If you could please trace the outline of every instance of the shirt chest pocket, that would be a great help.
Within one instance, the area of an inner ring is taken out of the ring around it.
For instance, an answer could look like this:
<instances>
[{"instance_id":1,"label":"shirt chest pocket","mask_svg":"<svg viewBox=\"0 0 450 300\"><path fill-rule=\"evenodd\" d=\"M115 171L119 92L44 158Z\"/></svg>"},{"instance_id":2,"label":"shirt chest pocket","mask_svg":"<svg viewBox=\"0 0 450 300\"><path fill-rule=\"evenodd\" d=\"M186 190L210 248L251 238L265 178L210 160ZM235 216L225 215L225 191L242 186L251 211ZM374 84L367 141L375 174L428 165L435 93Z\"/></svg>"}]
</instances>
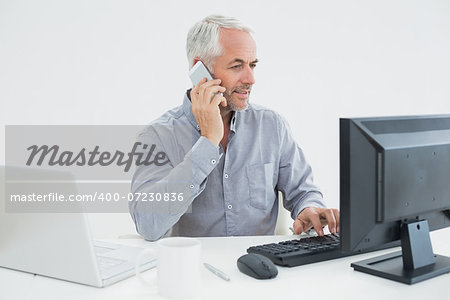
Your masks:
<instances>
[{"instance_id":1,"label":"shirt chest pocket","mask_svg":"<svg viewBox=\"0 0 450 300\"><path fill-rule=\"evenodd\" d=\"M264 210L268 209L272 207L275 199L275 192L273 184L274 168L274 163L267 163L265 164L256 164L250 165L246 167L246 171L248 182L250 201L250 205L256 208Z\"/></svg>"}]
</instances>

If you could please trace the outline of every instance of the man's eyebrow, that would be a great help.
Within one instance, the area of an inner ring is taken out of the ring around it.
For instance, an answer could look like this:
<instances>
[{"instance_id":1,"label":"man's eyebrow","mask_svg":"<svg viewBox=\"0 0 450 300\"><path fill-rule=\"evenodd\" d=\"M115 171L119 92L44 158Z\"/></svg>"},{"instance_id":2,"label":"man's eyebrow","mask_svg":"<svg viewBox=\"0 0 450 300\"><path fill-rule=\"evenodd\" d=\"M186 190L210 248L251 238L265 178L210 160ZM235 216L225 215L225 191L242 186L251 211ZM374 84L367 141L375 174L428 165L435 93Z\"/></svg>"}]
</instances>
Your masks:
<instances>
[{"instance_id":1,"label":"man's eyebrow","mask_svg":"<svg viewBox=\"0 0 450 300\"><path fill-rule=\"evenodd\" d=\"M244 63L246 62L242 59L237 58L235 59L231 62L230 61L229 65L236 63ZM260 60L256 59L253 61L249 63L251 64L255 64L259 62L259 61Z\"/></svg>"}]
</instances>

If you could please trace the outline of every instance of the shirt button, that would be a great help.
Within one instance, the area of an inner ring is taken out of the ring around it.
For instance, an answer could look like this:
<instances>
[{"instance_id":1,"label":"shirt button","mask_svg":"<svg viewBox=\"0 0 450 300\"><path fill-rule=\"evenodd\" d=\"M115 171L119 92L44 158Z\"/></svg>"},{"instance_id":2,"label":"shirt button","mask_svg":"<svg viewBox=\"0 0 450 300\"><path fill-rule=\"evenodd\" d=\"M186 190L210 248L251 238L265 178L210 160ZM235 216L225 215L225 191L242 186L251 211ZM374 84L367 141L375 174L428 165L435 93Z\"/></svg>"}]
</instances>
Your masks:
<instances>
[{"instance_id":1,"label":"shirt button","mask_svg":"<svg viewBox=\"0 0 450 300\"><path fill-rule=\"evenodd\" d=\"M229 177L228 174L226 174L223 176L227 179Z\"/></svg>"},{"instance_id":2,"label":"shirt button","mask_svg":"<svg viewBox=\"0 0 450 300\"><path fill-rule=\"evenodd\" d=\"M228 205L228 209L232 209L232 205L230 205L232 204Z\"/></svg>"},{"instance_id":3,"label":"shirt button","mask_svg":"<svg viewBox=\"0 0 450 300\"><path fill-rule=\"evenodd\" d=\"M212 159L214 160L211 160L211 163L214 164L216 163L216 160Z\"/></svg>"},{"instance_id":4,"label":"shirt button","mask_svg":"<svg viewBox=\"0 0 450 300\"><path fill-rule=\"evenodd\" d=\"M192 185L191 183L190 188L193 189L194 187L193 183Z\"/></svg>"}]
</instances>

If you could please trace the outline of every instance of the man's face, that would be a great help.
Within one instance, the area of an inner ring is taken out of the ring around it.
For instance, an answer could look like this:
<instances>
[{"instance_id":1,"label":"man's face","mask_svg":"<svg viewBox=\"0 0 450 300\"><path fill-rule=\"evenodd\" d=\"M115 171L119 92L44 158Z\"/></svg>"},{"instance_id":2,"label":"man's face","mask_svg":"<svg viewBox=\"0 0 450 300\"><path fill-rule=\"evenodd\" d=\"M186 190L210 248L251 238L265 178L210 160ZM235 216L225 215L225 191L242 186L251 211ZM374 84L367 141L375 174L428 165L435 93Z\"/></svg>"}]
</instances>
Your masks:
<instances>
[{"instance_id":1,"label":"man's face","mask_svg":"<svg viewBox=\"0 0 450 300\"><path fill-rule=\"evenodd\" d=\"M221 29L220 38L219 40L224 50L224 54L216 59L214 63L214 77L222 80L221 85L227 89L223 94L227 101L227 110L240 111L247 108L252 86L255 82L254 75L254 69L257 63L256 54L256 46L254 41L250 34L246 32L233 29Z\"/></svg>"}]
</instances>

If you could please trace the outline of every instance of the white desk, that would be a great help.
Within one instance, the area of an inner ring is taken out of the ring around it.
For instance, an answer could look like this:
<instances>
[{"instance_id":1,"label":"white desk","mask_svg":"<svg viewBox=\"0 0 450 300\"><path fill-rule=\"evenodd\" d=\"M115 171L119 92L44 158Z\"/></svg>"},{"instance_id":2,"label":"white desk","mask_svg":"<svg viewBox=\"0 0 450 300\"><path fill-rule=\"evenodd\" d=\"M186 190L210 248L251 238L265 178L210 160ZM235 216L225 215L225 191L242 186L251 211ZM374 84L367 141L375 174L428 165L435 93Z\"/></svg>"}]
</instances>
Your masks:
<instances>
[{"instance_id":1,"label":"white desk","mask_svg":"<svg viewBox=\"0 0 450 300\"><path fill-rule=\"evenodd\" d=\"M246 253L246 249L253 245L290 239L293 236L265 236L255 237L201 238L203 250L203 261L208 262L230 275L232 281L226 282L203 268L203 274L204 290L203 299L230 299L234 300L247 299L312 299L316 298L327 299L421 299L434 299L439 300L450 299L450 275L446 274L411 286L354 271L350 266L351 262L393 251L392 249L292 268L278 267L279 273L275 279L267 280L256 280L239 272L236 266L236 259ZM162 299L147 291L135 276L105 288L96 288L0 268L0 300L28 299L57 300L82 299ZM435 253L450 256L450 227L443 230L432 232L431 236ZM112 242L145 247L154 247L154 243L138 239L127 240L119 239ZM146 271L145 276L151 276L155 270Z\"/></svg>"}]
</instances>

